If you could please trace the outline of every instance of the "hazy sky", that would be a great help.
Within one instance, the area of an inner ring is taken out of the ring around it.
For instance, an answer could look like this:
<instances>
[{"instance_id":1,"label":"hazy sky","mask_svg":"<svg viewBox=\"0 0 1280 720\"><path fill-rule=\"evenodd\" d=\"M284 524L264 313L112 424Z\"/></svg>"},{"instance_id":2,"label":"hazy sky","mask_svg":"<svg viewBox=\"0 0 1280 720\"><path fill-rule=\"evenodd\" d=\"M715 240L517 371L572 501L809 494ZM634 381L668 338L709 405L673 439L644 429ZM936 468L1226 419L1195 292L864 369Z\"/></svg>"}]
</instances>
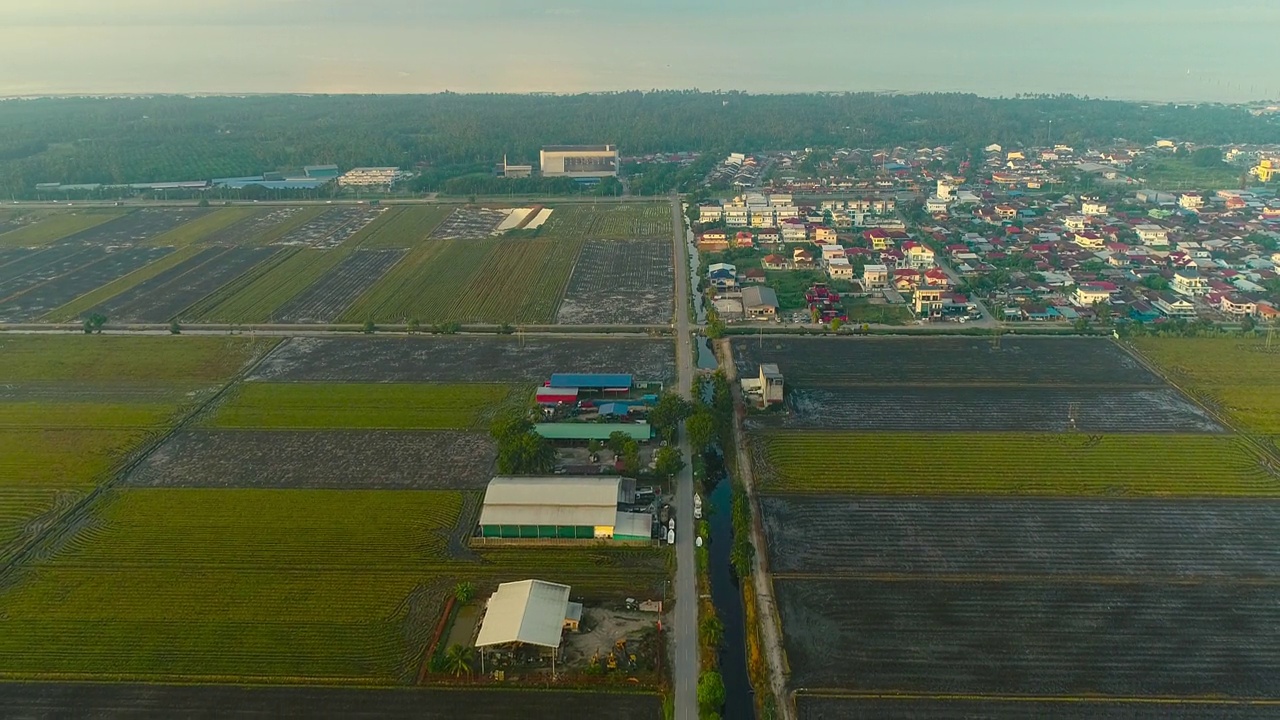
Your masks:
<instances>
[{"instance_id":1,"label":"hazy sky","mask_svg":"<svg viewBox=\"0 0 1280 720\"><path fill-rule=\"evenodd\" d=\"M0 0L0 95L155 92L557 92L665 88L735 89L756 92L831 90L966 91L992 95L1047 91L1147 100L1244 100L1280 97L1280 0L751 0Z\"/></svg>"}]
</instances>

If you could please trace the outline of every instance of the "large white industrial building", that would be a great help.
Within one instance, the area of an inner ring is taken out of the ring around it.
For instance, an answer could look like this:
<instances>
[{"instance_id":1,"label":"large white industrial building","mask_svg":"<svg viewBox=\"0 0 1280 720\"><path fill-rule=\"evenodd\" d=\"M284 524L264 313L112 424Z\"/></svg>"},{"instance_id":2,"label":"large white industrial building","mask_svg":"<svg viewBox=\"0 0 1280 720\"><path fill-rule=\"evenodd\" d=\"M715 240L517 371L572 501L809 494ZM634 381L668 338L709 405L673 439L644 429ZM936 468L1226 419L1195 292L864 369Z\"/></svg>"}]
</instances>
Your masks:
<instances>
[{"instance_id":1,"label":"large white industrial building","mask_svg":"<svg viewBox=\"0 0 1280 720\"><path fill-rule=\"evenodd\" d=\"M540 167L542 175L546 177L597 178L617 176L619 167L619 153L615 145L575 145L571 146L547 146L542 149L540 155Z\"/></svg>"},{"instance_id":2,"label":"large white industrial building","mask_svg":"<svg viewBox=\"0 0 1280 720\"><path fill-rule=\"evenodd\" d=\"M480 535L485 538L587 540L650 540L652 531L652 514L631 512L620 507L635 504L635 479L613 476L559 476L546 477L495 477L489 482L478 523Z\"/></svg>"}]
</instances>

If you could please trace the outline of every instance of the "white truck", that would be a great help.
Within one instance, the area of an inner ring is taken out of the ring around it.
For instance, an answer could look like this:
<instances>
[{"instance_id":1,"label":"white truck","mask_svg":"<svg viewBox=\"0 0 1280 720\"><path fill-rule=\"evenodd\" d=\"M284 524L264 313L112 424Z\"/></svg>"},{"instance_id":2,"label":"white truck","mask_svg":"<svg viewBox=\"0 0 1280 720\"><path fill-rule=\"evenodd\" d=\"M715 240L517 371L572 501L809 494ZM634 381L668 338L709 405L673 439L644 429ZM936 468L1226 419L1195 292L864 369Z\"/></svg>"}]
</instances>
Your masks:
<instances>
[{"instance_id":1,"label":"white truck","mask_svg":"<svg viewBox=\"0 0 1280 720\"><path fill-rule=\"evenodd\" d=\"M695 492L694 501L694 517L697 519L701 519L703 515L702 502L700 495Z\"/></svg>"}]
</instances>

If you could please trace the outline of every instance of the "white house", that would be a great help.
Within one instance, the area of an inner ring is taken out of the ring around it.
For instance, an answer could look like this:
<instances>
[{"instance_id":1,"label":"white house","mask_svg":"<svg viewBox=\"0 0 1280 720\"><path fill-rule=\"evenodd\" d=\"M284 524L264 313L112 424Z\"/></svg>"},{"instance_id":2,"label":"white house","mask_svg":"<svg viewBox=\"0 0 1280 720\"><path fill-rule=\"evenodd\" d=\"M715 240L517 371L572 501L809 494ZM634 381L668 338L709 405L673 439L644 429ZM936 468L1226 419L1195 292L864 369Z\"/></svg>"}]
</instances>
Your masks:
<instances>
[{"instance_id":1,"label":"white house","mask_svg":"<svg viewBox=\"0 0 1280 720\"><path fill-rule=\"evenodd\" d=\"M1209 290L1208 282L1199 273L1195 268L1183 268L1176 271L1171 284L1174 291L1181 295L1194 297L1207 294Z\"/></svg>"},{"instance_id":2,"label":"white house","mask_svg":"<svg viewBox=\"0 0 1280 720\"><path fill-rule=\"evenodd\" d=\"M1168 232L1165 228L1152 224L1139 224L1134 229L1140 238L1142 244L1152 246L1165 246L1169 245Z\"/></svg>"},{"instance_id":3,"label":"white house","mask_svg":"<svg viewBox=\"0 0 1280 720\"><path fill-rule=\"evenodd\" d=\"M853 277L853 268L847 257L835 257L827 261L827 268L829 276L834 280L843 280L852 281Z\"/></svg>"}]
</instances>

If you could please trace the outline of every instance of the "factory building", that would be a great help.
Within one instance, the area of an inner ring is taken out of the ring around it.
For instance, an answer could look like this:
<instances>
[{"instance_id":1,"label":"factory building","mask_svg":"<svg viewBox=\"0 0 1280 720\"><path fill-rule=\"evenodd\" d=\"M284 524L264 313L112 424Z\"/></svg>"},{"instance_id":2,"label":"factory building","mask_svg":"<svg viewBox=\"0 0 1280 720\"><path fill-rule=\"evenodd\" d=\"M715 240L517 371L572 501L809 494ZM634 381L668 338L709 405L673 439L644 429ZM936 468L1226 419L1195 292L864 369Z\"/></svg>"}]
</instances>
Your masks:
<instances>
[{"instance_id":1,"label":"factory building","mask_svg":"<svg viewBox=\"0 0 1280 720\"><path fill-rule=\"evenodd\" d=\"M587 540L650 540L652 536L652 514L645 512L633 512L629 509L636 505L635 479L614 476L566 476L541 477L494 477L488 485L479 519L479 536L485 538Z\"/></svg>"},{"instance_id":2,"label":"factory building","mask_svg":"<svg viewBox=\"0 0 1280 720\"><path fill-rule=\"evenodd\" d=\"M542 148L540 155L540 167L542 175L546 177L595 178L617 176L619 167L619 153L615 145L576 145L572 146L549 146Z\"/></svg>"}]
</instances>

